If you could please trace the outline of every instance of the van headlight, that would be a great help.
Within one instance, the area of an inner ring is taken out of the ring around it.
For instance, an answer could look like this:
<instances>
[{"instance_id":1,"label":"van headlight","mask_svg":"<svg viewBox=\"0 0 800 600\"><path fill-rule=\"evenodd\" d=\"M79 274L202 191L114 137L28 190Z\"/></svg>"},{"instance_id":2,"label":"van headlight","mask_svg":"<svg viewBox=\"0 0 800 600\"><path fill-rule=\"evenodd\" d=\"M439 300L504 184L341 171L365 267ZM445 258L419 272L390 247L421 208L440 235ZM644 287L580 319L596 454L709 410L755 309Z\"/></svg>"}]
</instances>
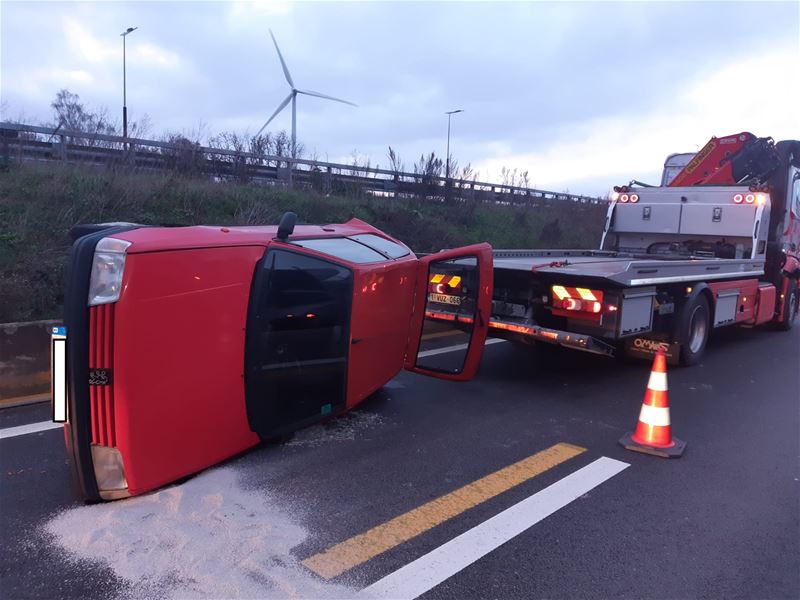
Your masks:
<instances>
[{"instance_id":1,"label":"van headlight","mask_svg":"<svg viewBox=\"0 0 800 600\"><path fill-rule=\"evenodd\" d=\"M108 237L100 240L95 249L91 272L88 297L88 305L91 306L116 302L120 295L127 250L131 242Z\"/></svg>"}]
</instances>

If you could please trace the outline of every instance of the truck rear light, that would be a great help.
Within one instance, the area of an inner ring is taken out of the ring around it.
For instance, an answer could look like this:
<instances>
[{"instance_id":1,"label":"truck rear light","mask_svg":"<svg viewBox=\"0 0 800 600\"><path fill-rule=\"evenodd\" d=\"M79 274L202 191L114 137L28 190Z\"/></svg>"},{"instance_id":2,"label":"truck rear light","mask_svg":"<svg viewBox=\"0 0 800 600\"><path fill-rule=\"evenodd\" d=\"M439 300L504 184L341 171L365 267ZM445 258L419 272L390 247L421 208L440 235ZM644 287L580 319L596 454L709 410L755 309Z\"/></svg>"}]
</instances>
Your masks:
<instances>
[{"instance_id":1,"label":"truck rear light","mask_svg":"<svg viewBox=\"0 0 800 600\"><path fill-rule=\"evenodd\" d=\"M569 315L578 317L580 316L594 318L602 312L603 308L603 292L599 290L556 285L552 287L552 297L553 314L565 316Z\"/></svg>"},{"instance_id":2,"label":"truck rear light","mask_svg":"<svg viewBox=\"0 0 800 600\"><path fill-rule=\"evenodd\" d=\"M602 303L595 301L584 301L571 298L566 298L562 303L562 307L564 310L573 311L584 312L599 313L602 309Z\"/></svg>"},{"instance_id":3,"label":"truck rear light","mask_svg":"<svg viewBox=\"0 0 800 600\"><path fill-rule=\"evenodd\" d=\"M733 202L736 204L740 204L744 201L744 197L742 193L738 193L733 196Z\"/></svg>"},{"instance_id":4,"label":"truck rear light","mask_svg":"<svg viewBox=\"0 0 800 600\"><path fill-rule=\"evenodd\" d=\"M749 204L753 204L755 201L755 195L753 194L746 194L744 198L745 203Z\"/></svg>"},{"instance_id":5,"label":"truck rear light","mask_svg":"<svg viewBox=\"0 0 800 600\"><path fill-rule=\"evenodd\" d=\"M625 193L626 194L621 194L619 197L619 201L623 203L627 203L629 201L630 197L629 195Z\"/></svg>"},{"instance_id":6,"label":"truck rear light","mask_svg":"<svg viewBox=\"0 0 800 600\"><path fill-rule=\"evenodd\" d=\"M629 200L631 203L635 203L639 201L639 195L637 194L632 194L629 196Z\"/></svg>"}]
</instances>

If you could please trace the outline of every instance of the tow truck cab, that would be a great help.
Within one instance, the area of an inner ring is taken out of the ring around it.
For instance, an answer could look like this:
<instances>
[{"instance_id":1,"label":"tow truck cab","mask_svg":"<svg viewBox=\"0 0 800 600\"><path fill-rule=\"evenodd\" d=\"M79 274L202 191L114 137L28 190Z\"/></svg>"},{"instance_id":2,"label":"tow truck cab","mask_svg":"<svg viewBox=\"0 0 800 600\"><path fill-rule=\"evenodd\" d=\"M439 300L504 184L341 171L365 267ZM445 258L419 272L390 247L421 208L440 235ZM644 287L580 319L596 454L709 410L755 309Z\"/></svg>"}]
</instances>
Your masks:
<instances>
[{"instance_id":1,"label":"tow truck cab","mask_svg":"<svg viewBox=\"0 0 800 600\"><path fill-rule=\"evenodd\" d=\"M76 240L71 252L65 311L66 339L65 363L52 371L66 373L65 393L52 402L65 404L65 436L82 496L91 501L114 499L140 494L200 471L259 443L353 408L403 369L452 380L468 380L476 371L487 331L486 322L491 298L491 249L484 243L418 259L405 245L357 219L339 225L289 227L287 232L275 227L151 227L126 224L94 228ZM426 351L440 338L426 335L432 325L425 317L428 271L459 259L459 275L470 284L465 294L474 325L454 331L449 343L462 344L461 351L437 354Z\"/></svg>"}]
</instances>

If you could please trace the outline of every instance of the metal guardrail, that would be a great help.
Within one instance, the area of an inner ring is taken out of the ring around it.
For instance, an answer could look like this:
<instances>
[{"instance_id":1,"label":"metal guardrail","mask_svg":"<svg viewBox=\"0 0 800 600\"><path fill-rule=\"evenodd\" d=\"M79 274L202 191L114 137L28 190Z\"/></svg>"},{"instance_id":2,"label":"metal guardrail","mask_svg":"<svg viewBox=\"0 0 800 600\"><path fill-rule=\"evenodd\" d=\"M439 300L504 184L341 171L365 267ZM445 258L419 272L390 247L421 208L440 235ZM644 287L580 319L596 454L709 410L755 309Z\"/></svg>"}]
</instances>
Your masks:
<instances>
[{"instance_id":1,"label":"metal guardrail","mask_svg":"<svg viewBox=\"0 0 800 600\"><path fill-rule=\"evenodd\" d=\"M55 128L0 122L0 160L16 160L20 162L45 162L54 161L149 171L177 170L205 175L215 180L246 180L268 185L310 188L326 193L350 190L358 190L377 196L413 198L441 201L446 199L513 205L537 205L554 201L598 204L607 202L602 198L486 182L443 177L282 156L256 154L203 146L189 142L176 144L160 141L63 130Z\"/></svg>"}]
</instances>

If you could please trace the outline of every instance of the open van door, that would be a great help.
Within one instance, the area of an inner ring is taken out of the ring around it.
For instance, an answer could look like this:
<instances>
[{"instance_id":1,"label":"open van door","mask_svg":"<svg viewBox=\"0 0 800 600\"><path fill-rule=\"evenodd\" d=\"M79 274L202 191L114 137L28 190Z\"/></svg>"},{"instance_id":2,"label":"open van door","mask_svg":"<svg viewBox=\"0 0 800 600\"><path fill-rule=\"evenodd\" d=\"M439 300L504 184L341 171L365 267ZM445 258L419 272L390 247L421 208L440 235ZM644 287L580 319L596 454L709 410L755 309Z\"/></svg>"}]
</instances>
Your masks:
<instances>
[{"instance_id":1,"label":"open van door","mask_svg":"<svg viewBox=\"0 0 800 600\"><path fill-rule=\"evenodd\" d=\"M470 380L476 374L488 331L493 289L493 256L490 244L483 243L436 253L419 260L414 307L404 365L405 369L439 378L458 381Z\"/></svg>"}]
</instances>

